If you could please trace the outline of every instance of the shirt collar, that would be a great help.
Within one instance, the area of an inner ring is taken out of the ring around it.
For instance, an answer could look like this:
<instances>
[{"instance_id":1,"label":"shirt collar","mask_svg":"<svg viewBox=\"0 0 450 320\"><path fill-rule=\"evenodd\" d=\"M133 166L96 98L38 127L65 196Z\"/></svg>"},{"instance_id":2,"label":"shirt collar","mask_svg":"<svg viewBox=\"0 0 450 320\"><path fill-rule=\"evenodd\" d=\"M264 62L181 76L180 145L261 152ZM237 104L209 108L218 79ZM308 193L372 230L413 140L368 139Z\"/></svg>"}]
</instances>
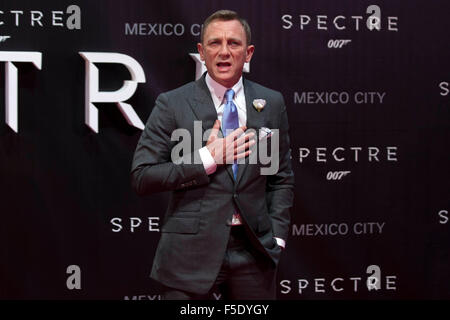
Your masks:
<instances>
[{"instance_id":1,"label":"shirt collar","mask_svg":"<svg viewBox=\"0 0 450 320\"><path fill-rule=\"evenodd\" d=\"M223 86L216 81L207 73L205 79L206 83L211 94L212 95L216 97L218 101L222 102L224 97L225 93L229 88ZM242 76L241 76L238 81L232 88L235 94L235 99L241 92L243 88L243 80Z\"/></svg>"}]
</instances>

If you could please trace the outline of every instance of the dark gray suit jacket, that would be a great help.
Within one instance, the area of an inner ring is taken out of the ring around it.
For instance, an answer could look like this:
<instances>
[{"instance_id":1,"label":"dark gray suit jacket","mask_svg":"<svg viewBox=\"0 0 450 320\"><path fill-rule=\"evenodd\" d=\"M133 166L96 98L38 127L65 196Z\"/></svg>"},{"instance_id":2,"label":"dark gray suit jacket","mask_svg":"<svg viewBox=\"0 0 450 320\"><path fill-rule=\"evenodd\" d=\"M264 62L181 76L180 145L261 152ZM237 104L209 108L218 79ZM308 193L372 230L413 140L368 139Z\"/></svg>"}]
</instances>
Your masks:
<instances>
[{"instance_id":1,"label":"dark gray suit jacket","mask_svg":"<svg viewBox=\"0 0 450 320\"><path fill-rule=\"evenodd\" d=\"M191 163L174 164L171 160L171 150L179 141L171 141L172 132L178 128L186 128L194 138L194 121L202 120L202 131L212 128L217 115L204 75L200 79L168 92L161 94L158 98L138 143L132 164L131 179L134 190L141 195L164 191L171 191L171 197L161 229L161 236L153 263L151 277L169 287L205 295L212 286L222 265L229 235L231 215L238 209L245 223L247 232L254 247L277 266L281 250L272 237L287 239L290 222L290 208L293 202L294 175L291 167L287 112L282 95L278 92L269 89L248 80L243 79L247 113L247 129L254 128L257 132L262 127L279 130L280 159L278 173L269 176L260 174L261 164L239 164L237 179L234 181L231 165L218 166L216 172L208 176L200 160L198 150L182 155L184 160L191 159ZM265 99L267 103L260 113L253 106L253 99Z\"/></svg>"}]
</instances>

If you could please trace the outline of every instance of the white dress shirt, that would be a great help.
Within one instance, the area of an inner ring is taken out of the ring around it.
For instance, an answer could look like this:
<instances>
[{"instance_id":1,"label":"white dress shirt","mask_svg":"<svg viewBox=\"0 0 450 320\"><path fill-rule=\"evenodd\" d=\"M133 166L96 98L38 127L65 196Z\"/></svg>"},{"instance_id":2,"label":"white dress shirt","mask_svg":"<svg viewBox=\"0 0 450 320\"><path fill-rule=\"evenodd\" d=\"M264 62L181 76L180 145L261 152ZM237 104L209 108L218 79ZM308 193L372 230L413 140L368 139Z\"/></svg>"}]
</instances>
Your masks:
<instances>
[{"instance_id":1,"label":"white dress shirt","mask_svg":"<svg viewBox=\"0 0 450 320\"><path fill-rule=\"evenodd\" d=\"M205 80L213 101L217 114L218 119L222 122L222 118L226 102L225 93L229 88L223 86L210 77L208 73L207 73ZM246 124L247 120L245 96L242 77L242 75L237 83L231 88L235 93L233 101L236 106L238 111L239 125L240 127ZM217 166L212 156L206 146L198 150L206 172L209 175L216 171ZM283 248L285 247L285 240L275 237L276 240L279 246Z\"/></svg>"}]
</instances>

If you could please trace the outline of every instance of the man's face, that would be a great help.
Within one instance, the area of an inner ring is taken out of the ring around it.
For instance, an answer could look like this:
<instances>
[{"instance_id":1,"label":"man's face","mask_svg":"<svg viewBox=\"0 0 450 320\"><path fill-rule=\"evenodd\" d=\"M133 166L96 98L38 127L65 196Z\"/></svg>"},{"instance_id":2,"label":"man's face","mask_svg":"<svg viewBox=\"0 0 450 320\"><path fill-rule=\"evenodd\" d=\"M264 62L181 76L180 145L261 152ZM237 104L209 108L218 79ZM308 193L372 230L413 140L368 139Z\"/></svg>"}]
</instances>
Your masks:
<instances>
[{"instance_id":1,"label":"man's face","mask_svg":"<svg viewBox=\"0 0 450 320\"><path fill-rule=\"evenodd\" d=\"M240 22L237 20L224 21L218 20L213 20L207 27L204 33L203 43L198 43L197 47L200 54L201 58L205 62L209 75L216 81L229 89L238 81L242 74L244 63L250 61L254 51L254 45L247 46L247 41L244 29Z\"/></svg>"}]
</instances>

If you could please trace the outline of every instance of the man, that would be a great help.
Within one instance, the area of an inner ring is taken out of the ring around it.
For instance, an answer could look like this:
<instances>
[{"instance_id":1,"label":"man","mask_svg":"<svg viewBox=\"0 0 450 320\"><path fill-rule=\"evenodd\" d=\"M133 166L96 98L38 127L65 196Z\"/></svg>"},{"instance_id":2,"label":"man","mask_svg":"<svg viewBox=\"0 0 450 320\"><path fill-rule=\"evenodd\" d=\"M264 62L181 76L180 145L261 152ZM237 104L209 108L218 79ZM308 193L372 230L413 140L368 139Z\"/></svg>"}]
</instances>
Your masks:
<instances>
[{"instance_id":1,"label":"man","mask_svg":"<svg viewBox=\"0 0 450 320\"><path fill-rule=\"evenodd\" d=\"M290 219L289 209L292 205L294 178L291 167L287 116L285 104L281 94L242 78L243 64L251 60L254 51L249 25L233 11L221 10L208 17L204 22L198 50L208 70L199 80L162 94L158 98L137 146L132 165L132 186L140 195L171 190L171 197L161 230L161 236L154 260L151 276L165 286L163 299L209 299L213 293L226 299L276 299L276 268L288 234ZM272 175L261 175L262 164L249 163L249 156L261 142L255 134L262 128L267 128L279 133L279 169ZM201 121L202 130L210 133L198 148L192 140L193 152L184 152L176 162L172 155L177 142L170 139L175 129L185 129L194 137L194 121ZM253 103L255 99L261 99L259 105Z\"/></svg>"}]
</instances>

